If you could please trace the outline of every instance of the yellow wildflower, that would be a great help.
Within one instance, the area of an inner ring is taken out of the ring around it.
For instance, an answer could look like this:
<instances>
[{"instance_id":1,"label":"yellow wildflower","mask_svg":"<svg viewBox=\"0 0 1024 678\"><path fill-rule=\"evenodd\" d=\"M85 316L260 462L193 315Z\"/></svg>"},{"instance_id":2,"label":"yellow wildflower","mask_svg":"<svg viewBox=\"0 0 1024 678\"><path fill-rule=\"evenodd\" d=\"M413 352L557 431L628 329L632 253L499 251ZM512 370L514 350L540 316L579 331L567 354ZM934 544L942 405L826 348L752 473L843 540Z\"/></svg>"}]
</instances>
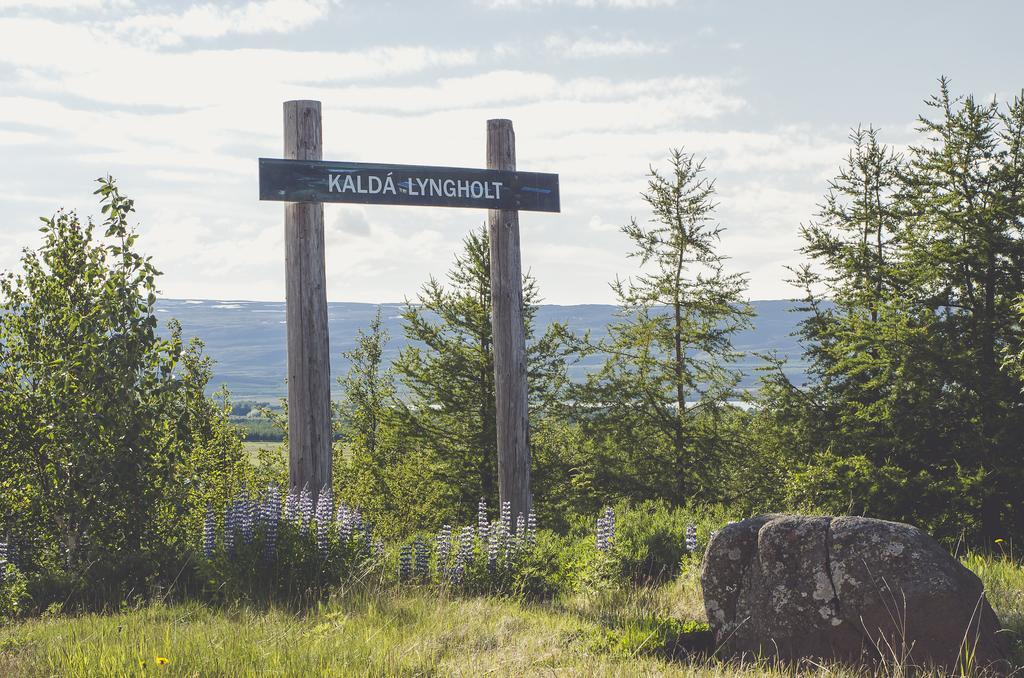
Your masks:
<instances>
[{"instance_id":1,"label":"yellow wildflower","mask_svg":"<svg viewBox=\"0 0 1024 678\"><path fill-rule=\"evenodd\" d=\"M170 663L169 659L160 656L156 656L155 659L157 665L165 665Z\"/></svg>"}]
</instances>

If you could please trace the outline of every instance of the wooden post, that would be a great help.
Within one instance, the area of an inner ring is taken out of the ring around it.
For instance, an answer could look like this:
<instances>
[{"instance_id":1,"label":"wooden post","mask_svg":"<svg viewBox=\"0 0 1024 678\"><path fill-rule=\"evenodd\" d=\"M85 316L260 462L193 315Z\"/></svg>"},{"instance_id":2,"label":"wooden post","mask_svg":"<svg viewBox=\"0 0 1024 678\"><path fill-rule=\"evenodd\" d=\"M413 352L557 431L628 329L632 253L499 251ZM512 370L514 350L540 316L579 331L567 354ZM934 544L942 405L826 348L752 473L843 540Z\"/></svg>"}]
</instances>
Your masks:
<instances>
[{"instance_id":1,"label":"wooden post","mask_svg":"<svg viewBox=\"0 0 1024 678\"><path fill-rule=\"evenodd\" d=\"M499 495L502 502L510 502L513 522L519 513L528 514L532 503L530 484L530 449L529 445L526 355L518 210L488 210L493 345L494 355ZM514 131L511 120L493 119L487 121L487 169L514 171L516 166Z\"/></svg>"},{"instance_id":2,"label":"wooden post","mask_svg":"<svg viewBox=\"0 0 1024 678\"><path fill-rule=\"evenodd\" d=\"M325 267L324 216L322 203L285 203L286 296L288 395L289 486L300 490L307 485L315 497L322 487L331 483L332 465L332 437L329 361L328 322ZM321 106L319 101L298 100L284 102L284 155L285 159L322 160Z\"/></svg>"}]
</instances>

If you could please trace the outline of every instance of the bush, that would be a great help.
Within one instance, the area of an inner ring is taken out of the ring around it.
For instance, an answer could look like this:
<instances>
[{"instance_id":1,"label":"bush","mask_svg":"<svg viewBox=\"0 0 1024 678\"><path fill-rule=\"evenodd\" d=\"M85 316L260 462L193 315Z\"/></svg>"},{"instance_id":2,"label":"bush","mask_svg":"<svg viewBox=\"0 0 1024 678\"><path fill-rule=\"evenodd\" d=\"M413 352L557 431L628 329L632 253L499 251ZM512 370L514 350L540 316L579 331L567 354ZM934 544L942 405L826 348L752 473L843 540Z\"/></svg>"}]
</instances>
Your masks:
<instances>
[{"instance_id":1,"label":"bush","mask_svg":"<svg viewBox=\"0 0 1024 678\"><path fill-rule=\"evenodd\" d=\"M130 591L145 592L182 571L193 506L219 494L241 467L241 444L222 411L203 394L211 372L200 342L183 345L180 326L169 322L169 336L160 337L155 309L157 269L135 247L138 236L128 223L135 206L109 179L100 180L103 236L98 236L94 222L82 223L75 213L62 211L44 221L42 247L24 252L21 273L0 276L0 471L0 529L18 550L18 562L38 606L69 598L99 604L123 598Z\"/></svg>"},{"instance_id":2,"label":"bush","mask_svg":"<svg viewBox=\"0 0 1024 678\"><path fill-rule=\"evenodd\" d=\"M26 579L14 564L0 560L0 619L17 617L23 611L29 596Z\"/></svg>"},{"instance_id":3,"label":"bush","mask_svg":"<svg viewBox=\"0 0 1024 678\"><path fill-rule=\"evenodd\" d=\"M341 504L334 506L330 491L322 492L315 505L309 488L283 496L271 485L262 497L251 496L243 490L217 509L210 505L205 511L202 532L197 535L197 558L210 595L223 599L278 600L301 603L321 599L333 587L366 573L383 563L384 545L374 535L372 526L364 521L359 511Z\"/></svg>"},{"instance_id":4,"label":"bush","mask_svg":"<svg viewBox=\"0 0 1024 678\"><path fill-rule=\"evenodd\" d=\"M614 534L604 559L594 558L593 566L606 569L611 576L620 580L646 585L668 581L678 575L684 558L701 558L713 530L717 529L729 519L725 510L719 506L697 508L675 506L663 500L648 500L635 505L622 501L614 507ZM691 551L687 546L687 528L692 525L696 535L696 548Z\"/></svg>"}]
</instances>

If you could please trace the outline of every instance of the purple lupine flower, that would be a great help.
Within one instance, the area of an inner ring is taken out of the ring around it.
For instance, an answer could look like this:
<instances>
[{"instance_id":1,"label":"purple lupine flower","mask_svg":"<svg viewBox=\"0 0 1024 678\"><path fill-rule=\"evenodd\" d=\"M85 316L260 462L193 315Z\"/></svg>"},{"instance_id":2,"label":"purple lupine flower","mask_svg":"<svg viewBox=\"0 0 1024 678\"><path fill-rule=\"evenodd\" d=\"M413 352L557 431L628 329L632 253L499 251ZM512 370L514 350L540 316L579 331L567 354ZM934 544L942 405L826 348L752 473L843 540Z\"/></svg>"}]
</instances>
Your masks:
<instances>
[{"instance_id":1,"label":"purple lupine flower","mask_svg":"<svg viewBox=\"0 0 1024 678\"><path fill-rule=\"evenodd\" d=\"M489 533L489 527L487 505L485 497L481 499L478 505L478 519L477 523L478 527L478 537L482 544L487 544Z\"/></svg>"},{"instance_id":2,"label":"purple lupine flower","mask_svg":"<svg viewBox=\"0 0 1024 678\"><path fill-rule=\"evenodd\" d=\"M399 581L407 581L410 577L412 573L413 547L407 544L401 547L399 558Z\"/></svg>"},{"instance_id":3,"label":"purple lupine flower","mask_svg":"<svg viewBox=\"0 0 1024 678\"><path fill-rule=\"evenodd\" d=\"M429 566L430 548L428 543L422 537L418 536L414 542L415 554L415 574L419 577L427 577L429 573Z\"/></svg>"},{"instance_id":4,"label":"purple lupine flower","mask_svg":"<svg viewBox=\"0 0 1024 678\"><path fill-rule=\"evenodd\" d=\"M458 557L465 563L469 563L473 561L474 528L470 525L462 528L459 538L459 542Z\"/></svg>"},{"instance_id":5,"label":"purple lupine flower","mask_svg":"<svg viewBox=\"0 0 1024 678\"><path fill-rule=\"evenodd\" d=\"M344 501L339 501L335 515L335 521L338 527L339 534L341 534L348 519L349 510L347 505Z\"/></svg>"},{"instance_id":6,"label":"purple lupine flower","mask_svg":"<svg viewBox=\"0 0 1024 678\"><path fill-rule=\"evenodd\" d=\"M307 530L311 527L314 516L314 505L312 495L307 483L302 489L299 499L300 528L301 532Z\"/></svg>"},{"instance_id":7,"label":"purple lupine flower","mask_svg":"<svg viewBox=\"0 0 1024 678\"><path fill-rule=\"evenodd\" d=\"M465 567L463 562L457 557L453 568L450 575L450 580L453 585L461 585L464 577Z\"/></svg>"},{"instance_id":8,"label":"purple lupine flower","mask_svg":"<svg viewBox=\"0 0 1024 678\"><path fill-rule=\"evenodd\" d=\"M269 484L263 506L262 519L265 529L264 556L267 561L272 560L276 552L277 533L281 510L281 503L278 488L273 484Z\"/></svg>"},{"instance_id":9,"label":"purple lupine flower","mask_svg":"<svg viewBox=\"0 0 1024 678\"><path fill-rule=\"evenodd\" d=\"M0 542L0 585L2 585L4 581L6 566L8 562L8 547L7 542Z\"/></svg>"},{"instance_id":10,"label":"purple lupine flower","mask_svg":"<svg viewBox=\"0 0 1024 678\"><path fill-rule=\"evenodd\" d=\"M203 531L203 550L204 556L208 559L213 556L215 545L215 531L216 523L212 505L208 502L206 506ZM0 558L1 561L6 558Z\"/></svg>"},{"instance_id":11,"label":"purple lupine flower","mask_svg":"<svg viewBox=\"0 0 1024 678\"><path fill-rule=\"evenodd\" d=\"M223 536L224 547L229 557L233 557L234 553L236 524L235 505L233 501L229 501L225 509Z\"/></svg>"},{"instance_id":12,"label":"purple lupine flower","mask_svg":"<svg viewBox=\"0 0 1024 678\"><path fill-rule=\"evenodd\" d=\"M597 519L596 532L596 547L598 551L605 552L608 550L608 533L605 515L599 515Z\"/></svg>"},{"instance_id":13,"label":"purple lupine flower","mask_svg":"<svg viewBox=\"0 0 1024 678\"><path fill-rule=\"evenodd\" d=\"M373 554L375 559L379 560L383 559L385 550L385 545L383 539L378 538L374 542Z\"/></svg>"},{"instance_id":14,"label":"purple lupine flower","mask_svg":"<svg viewBox=\"0 0 1024 678\"><path fill-rule=\"evenodd\" d=\"M615 518L613 508L607 507L603 515L598 517L597 524L596 546L599 551L605 552L609 551L615 536Z\"/></svg>"},{"instance_id":15,"label":"purple lupine flower","mask_svg":"<svg viewBox=\"0 0 1024 678\"><path fill-rule=\"evenodd\" d=\"M298 505L299 501L297 488L291 487L285 499L284 514L285 521L294 524L298 518Z\"/></svg>"},{"instance_id":16,"label":"purple lupine flower","mask_svg":"<svg viewBox=\"0 0 1024 678\"><path fill-rule=\"evenodd\" d=\"M697 539L697 532L695 524L689 523L686 528L686 547L688 552L692 553L696 552L698 544Z\"/></svg>"},{"instance_id":17,"label":"purple lupine flower","mask_svg":"<svg viewBox=\"0 0 1024 678\"><path fill-rule=\"evenodd\" d=\"M446 570L447 564L451 551L451 542L452 530L450 525L444 523L438 533L436 539L437 564L438 574L443 576Z\"/></svg>"},{"instance_id":18,"label":"purple lupine flower","mask_svg":"<svg viewBox=\"0 0 1024 678\"><path fill-rule=\"evenodd\" d=\"M505 501L501 503L500 520L504 527L504 531L505 535L511 535L512 531L512 523L511 502Z\"/></svg>"},{"instance_id":19,"label":"purple lupine flower","mask_svg":"<svg viewBox=\"0 0 1024 678\"><path fill-rule=\"evenodd\" d=\"M353 522L354 512L350 509L343 510L339 507L338 515L339 531L339 537L343 544L349 544L353 535Z\"/></svg>"},{"instance_id":20,"label":"purple lupine flower","mask_svg":"<svg viewBox=\"0 0 1024 678\"><path fill-rule=\"evenodd\" d=\"M316 507L316 532L318 549L322 556L326 556L328 549L328 541L331 522L331 515L333 511L333 500L330 487L325 485L319 494Z\"/></svg>"},{"instance_id":21,"label":"purple lupine flower","mask_svg":"<svg viewBox=\"0 0 1024 678\"><path fill-rule=\"evenodd\" d=\"M527 537L526 532L526 519L523 513L521 512L517 514L516 525L516 549L521 549L526 542Z\"/></svg>"},{"instance_id":22,"label":"purple lupine flower","mask_svg":"<svg viewBox=\"0 0 1024 678\"><path fill-rule=\"evenodd\" d=\"M532 507L531 508L527 516L526 537L527 542L531 547L536 545L536 536L537 528L536 515Z\"/></svg>"},{"instance_id":23,"label":"purple lupine flower","mask_svg":"<svg viewBox=\"0 0 1024 678\"><path fill-rule=\"evenodd\" d=\"M236 500L235 507L240 535L244 544L252 543L253 531L254 503L251 502L244 487Z\"/></svg>"},{"instance_id":24,"label":"purple lupine flower","mask_svg":"<svg viewBox=\"0 0 1024 678\"><path fill-rule=\"evenodd\" d=\"M487 567L489 572L493 573L496 568L501 538L500 522L490 534L490 539L487 546Z\"/></svg>"}]
</instances>

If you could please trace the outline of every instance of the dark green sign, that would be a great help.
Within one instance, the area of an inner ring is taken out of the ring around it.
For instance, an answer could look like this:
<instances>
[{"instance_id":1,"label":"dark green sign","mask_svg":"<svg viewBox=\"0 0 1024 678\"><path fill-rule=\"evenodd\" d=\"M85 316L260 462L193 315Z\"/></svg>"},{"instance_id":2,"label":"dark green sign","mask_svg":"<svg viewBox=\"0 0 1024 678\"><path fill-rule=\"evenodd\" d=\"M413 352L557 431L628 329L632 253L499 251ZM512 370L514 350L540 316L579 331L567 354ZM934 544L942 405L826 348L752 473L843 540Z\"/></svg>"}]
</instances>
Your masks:
<instances>
[{"instance_id":1,"label":"dark green sign","mask_svg":"<svg viewBox=\"0 0 1024 678\"><path fill-rule=\"evenodd\" d=\"M560 212L558 174L443 167L320 161L307 161L259 158L260 199L293 202L328 202L455 207Z\"/></svg>"}]
</instances>

